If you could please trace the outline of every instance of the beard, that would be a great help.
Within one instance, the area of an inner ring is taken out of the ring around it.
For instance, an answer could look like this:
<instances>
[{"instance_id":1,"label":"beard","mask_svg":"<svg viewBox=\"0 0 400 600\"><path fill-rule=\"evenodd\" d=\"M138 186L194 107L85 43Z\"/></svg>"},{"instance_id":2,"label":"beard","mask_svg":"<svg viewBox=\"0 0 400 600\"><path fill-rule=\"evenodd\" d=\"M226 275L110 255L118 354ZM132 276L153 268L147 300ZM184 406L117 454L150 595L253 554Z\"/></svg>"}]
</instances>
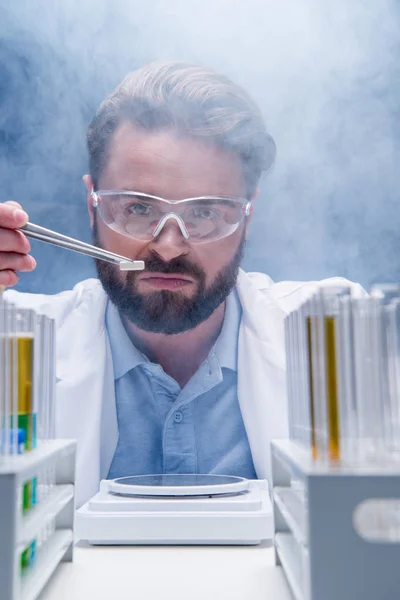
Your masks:
<instances>
[{"instance_id":1,"label":"beard","mask_svg":"<svg viewBox=\"0 0 400 600\"><path fill-rule=\"evenodd\" d=\"M121 280L121 273L118 267L100 260L95 260L98 277L107 295L122 315L142 330L154 333L160 333L169 335L178 334L194 328L209 318L218 307L225 300L236 284L240 264L244 254L245 236L243 231L239 246L229 264L222 268L208 288L206 282L206 274L202 268L183 257L177 257L166 263L155 254L150 254L145 260L145 272L152 272L191 276L197 283L197 290L191 298L179 291L161 290L143 294L138 291L138 273L133 271L127 272L125 281ZM102 248L99 239L98 230L95 216L93 231L93 244Z\"/></svg>"}]
</instances>

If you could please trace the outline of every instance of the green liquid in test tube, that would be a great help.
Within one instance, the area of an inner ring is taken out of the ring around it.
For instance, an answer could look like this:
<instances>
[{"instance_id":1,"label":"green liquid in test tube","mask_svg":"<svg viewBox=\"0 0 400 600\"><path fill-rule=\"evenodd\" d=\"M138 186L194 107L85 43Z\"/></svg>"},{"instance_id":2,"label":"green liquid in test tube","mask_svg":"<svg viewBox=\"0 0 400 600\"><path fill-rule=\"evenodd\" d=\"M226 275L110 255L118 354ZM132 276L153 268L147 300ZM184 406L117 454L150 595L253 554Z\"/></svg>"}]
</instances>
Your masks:
<instances>
[{"instance_id":1,"label":"green liquid in test tube","mask_svg":"<svg viewBox=\"0 0 400 600\"><path fill-rule=\"evenodd\" d=\"M24 513L28 511L32 508L32 486L31 481L26 481L28 482L25 482L22 488L23 499L22 504L23 511Z\"/></svg>"}]
</instances>

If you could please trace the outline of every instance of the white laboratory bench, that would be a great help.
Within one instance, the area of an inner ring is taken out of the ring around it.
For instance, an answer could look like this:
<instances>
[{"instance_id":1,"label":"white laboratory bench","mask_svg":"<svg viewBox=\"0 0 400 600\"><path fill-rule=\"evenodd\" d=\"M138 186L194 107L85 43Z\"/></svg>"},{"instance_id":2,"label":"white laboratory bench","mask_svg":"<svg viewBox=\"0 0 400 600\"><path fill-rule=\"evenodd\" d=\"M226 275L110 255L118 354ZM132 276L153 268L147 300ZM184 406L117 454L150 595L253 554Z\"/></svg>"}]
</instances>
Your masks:
<instances>
[{"instance_id":1,"label":"white laboratory bench","mask_svg":"<svg viewBox=\"0 0 400 600\"><path fill-rule=\"evenodd\" d=\"M75 549L74 563L62 563L40 596L40 600L195 600L265 600L269 598L275 600L292 600L282 570L274 565L273 547L266 545L242 547L191 546L92 547L80 542Z\"/></svg>"}]
</instances>

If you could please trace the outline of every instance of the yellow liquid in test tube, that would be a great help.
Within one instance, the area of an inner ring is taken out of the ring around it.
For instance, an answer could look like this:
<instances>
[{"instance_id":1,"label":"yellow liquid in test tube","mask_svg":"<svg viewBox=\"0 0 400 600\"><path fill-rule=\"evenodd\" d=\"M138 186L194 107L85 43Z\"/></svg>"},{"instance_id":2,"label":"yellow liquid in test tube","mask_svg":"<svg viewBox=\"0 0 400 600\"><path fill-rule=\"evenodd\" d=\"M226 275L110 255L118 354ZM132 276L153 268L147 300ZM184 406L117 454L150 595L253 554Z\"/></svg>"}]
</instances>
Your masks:
<instances>
[{"instance_id":1,"label":"yellow liquid in test tube","mask_svg":"<svg viewBox=\"0 0 400 600\"><path fill-rule=\"evenodd\" d=\"M338 393L337 363L336 350L336 325L334 317L325 317L325 338L326 384L327 406L328 429L329 435L328 451L330 460L340 460L340 433L339 416Z\"/></svg>"},{"instance_id":2,"label":"yellow liquid in test tube","mask_svg":"<svg viewBox=\"0 0 400 600\"><path fill-rule=\"evenodd\" d=\"M25 430L25 450L31 450L33 446L34 426L33 403L32 393L33 389L33 337L28 334L21 334L11 338L10 342L11 368L11 410L13 394L12 388L14 380L14 364L16 368L17 404L18 420L18 427ZM16 366L13 360L15 345L16 343Z\"/></svg>"},{"instance_id":3,"label":"yellow liquid in test tube","mask_svg":"<svg viewBox=\"0 0 400 600\"><path fill-rule=\"evenodd\" d=\"M33 362L33 337L27 336L17 336L17 354L18 358L17 362L18 400L18 414L31 414L33 410L32 398Z\"/></svg>"}]
</instances>

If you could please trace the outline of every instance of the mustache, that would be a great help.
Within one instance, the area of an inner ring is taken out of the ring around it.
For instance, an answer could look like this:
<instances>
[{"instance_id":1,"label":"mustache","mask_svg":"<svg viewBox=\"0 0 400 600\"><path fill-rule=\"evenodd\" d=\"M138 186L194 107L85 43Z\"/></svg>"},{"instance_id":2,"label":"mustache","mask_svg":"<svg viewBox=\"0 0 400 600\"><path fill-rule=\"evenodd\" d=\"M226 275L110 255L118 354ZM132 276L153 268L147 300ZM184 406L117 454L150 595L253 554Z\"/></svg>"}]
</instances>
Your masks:
<instances>
[{"instance_id":1,"label":"mustache","mask_svg":"<svg viewBox=\"0 0 400 600\"><path fill-rule=\"evenodd\" d=\"M204 271L198 266L192 263L184 257L177 257L167 262L164 261L155 255L152 255L147 258L143 259L145 263L145 272L156 272L166 274L172 274L187 275L200 280L204 279Z\"/></svg>"},{"instance_id":2,"label":"mustache","mask_svg":"<svg viewBox=\"0 0 400 600\"><path fill-rule=\"evenodd\" d=\"M192 263L184 257L177 257L167 262L164 261L155 254L150 254L147 258L143 257L146 272L155 272L167 274L172 274L187 275L201 282L205 280L205 271L198 266ZM92 235L92 243L99 248L103 248L99 238L97 219L97 215L95 212ZM138 273L133 271L127 273L127 280L128 284L132 283L137 279ZM107 268L112 268L111 265L103 264L96 259L95 260L98 269L100 267L103 271Z\"/></svg>"}]
</instances>

